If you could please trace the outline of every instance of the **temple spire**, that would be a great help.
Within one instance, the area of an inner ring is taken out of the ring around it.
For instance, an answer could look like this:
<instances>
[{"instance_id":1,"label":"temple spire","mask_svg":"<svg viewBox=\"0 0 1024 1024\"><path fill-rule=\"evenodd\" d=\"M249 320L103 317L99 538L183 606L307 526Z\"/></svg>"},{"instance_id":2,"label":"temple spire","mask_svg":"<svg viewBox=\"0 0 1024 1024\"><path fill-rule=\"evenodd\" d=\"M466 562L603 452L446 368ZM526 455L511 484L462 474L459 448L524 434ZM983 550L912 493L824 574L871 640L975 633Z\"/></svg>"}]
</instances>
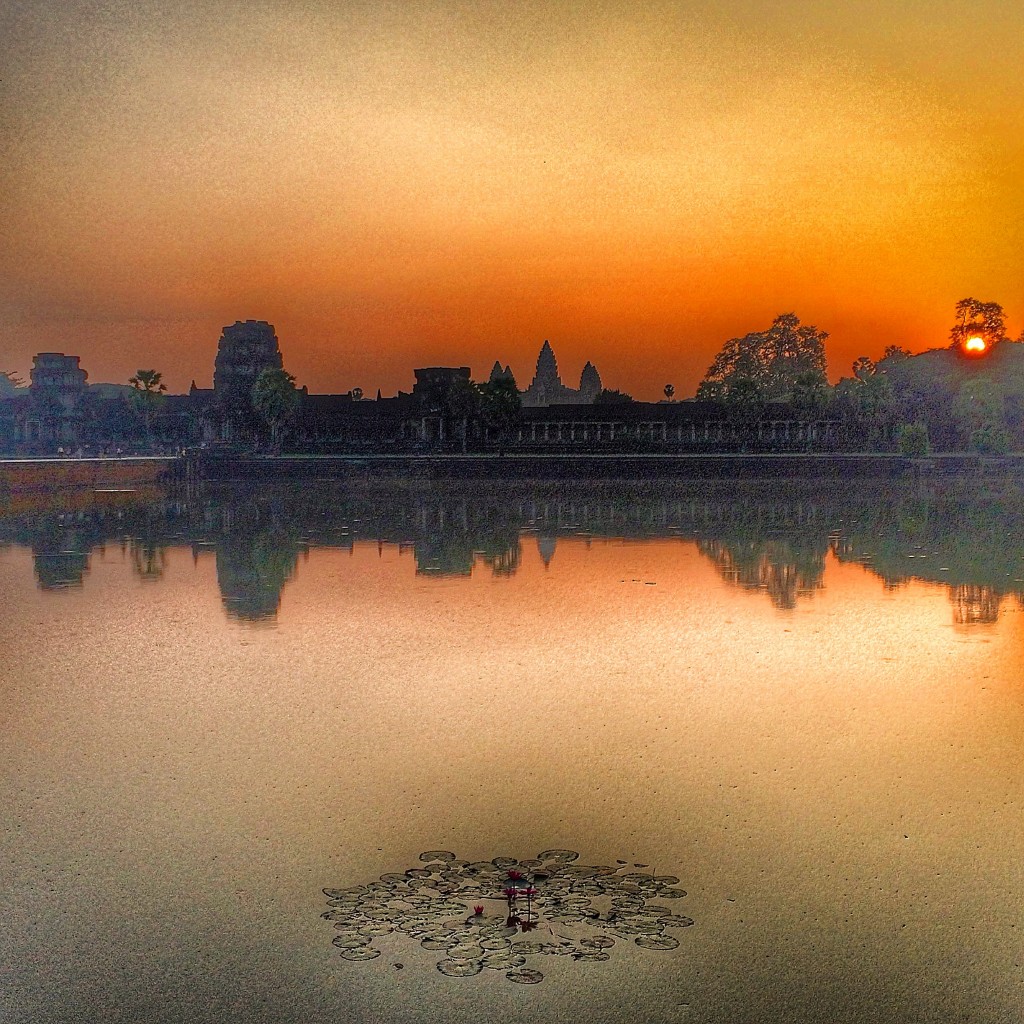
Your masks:
<instances>
[{"instance_id":1,"label":"temple spire","mask_svg":"<svg viewBox=\"0 0 1024 1024\"><path fill-rule=\"evenodd\" d=\"M535 380L540 383L554 385L561 385L557 367L557 361L549 341L545 340L538 357Z\"/></svg>"}]
</instances>

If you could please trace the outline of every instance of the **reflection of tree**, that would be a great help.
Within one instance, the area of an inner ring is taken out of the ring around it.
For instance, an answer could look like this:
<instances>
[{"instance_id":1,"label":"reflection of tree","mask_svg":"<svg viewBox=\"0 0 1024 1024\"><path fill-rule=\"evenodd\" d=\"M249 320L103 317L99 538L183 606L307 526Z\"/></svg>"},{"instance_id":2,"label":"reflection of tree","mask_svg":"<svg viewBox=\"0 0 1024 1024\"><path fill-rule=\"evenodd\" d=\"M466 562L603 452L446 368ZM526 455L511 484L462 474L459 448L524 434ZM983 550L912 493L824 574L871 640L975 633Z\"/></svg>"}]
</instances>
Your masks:
<instances>
[{"instance_id":1,"label":"reflection of tree","mask_svg":"<svg viewBox=\"0 0 1024 1024\"><path fill-rule=\"evenodd\" d=\"M416 574L438 576L471 576L473 564L473 553L472 546L464 536L457 537L440 535L436 535L416 541L415 548Z\"/></svg>"},{"instance_id":2,"label":"reflection of tree","mask_svg":"<svg viewBox=\"0 0 1024 1024\"><path fill-rule=\"evenodd\" d=\"M350 548L359 541L412 546L420 574L466 576L478 565L497 575L510 575L520 567L523 534L534 536L546 564L555 543L565 537L668 538L696 542L724 578L743 588L761 591L779 608L788 608L821 586L826 556L830 549L840 561L862 564L892 589L914 579L950 586L959 622L980 622L1009 593L1024 595L1024 502L1024 490L1016 481L979 477L911 481L861 480L839 491L827 482L783 481L616 482L595 480L558 482L389 480L310 481L304 484L210 486L180 502L153 495L101 495L54 499L52 506L21 503L0 514L0 542L15 542L33 549L40 588L81 585L92 549L113 539L122 540L133 568L145 580L160 580L168 547L183 543L213 549L227 613L251 621L273 617L305 543Z\"/></svg>"},{"instance_id":3,"label":"reflection of tree","mask_svg":"<svg viewBox=\"0 0 1024 1024\"><path fill-rule=\"evenodd\" d=\"M884 500L860 507L856 519L850 522L833 548L840 560L863 562L892 587L913 579L949 585L956 621L965 624L996 620L1003 595L1022 590L1007 584L1024 578L1024 538L1018 525L1024 520L1024 492L1014 479L958 478L935 480L926 487L892 488Z\"/></svg>"},{"instance_id":4,"label":"reflection of tree","mask_svg":"<svg viewBox=\"0 0 1024 1024\"><path fill-rule=\"evenodd\" d=\"M497 545L482 553L483 560L491 569L495 576L511 576L516 572L521 562L521 545L518 540L500 549Z\"/></svg>"},{"instance_id":5,"label":"reflection of tree","mask_svg":"<svg viewBox=\"0 0 1024 1024\"><path fill-rule=\"evenodd\" d=\"M469 576L478 557L497 575L512 575L520 564L520 533L523 524L521 518L486 501L475 503L462 494L447 495L432 488L428 493L414 497L415 507L414 517L417 527L414 533L417 567L419 574Z\"/></svg>"},{"instance_id":6,"label":"reflection of tree","mask_svg":"<svg viewBox=\"0 0 1024 1024\"><path fill-rule=\"evenodd\" d=\"M997 621L1002 603L1002 595L994 591L993 587L962 584L951 588L950 596L954 609L954 621L958 624L992 623Z\"/></svg>"},{"instance_id":7,"label":"reflection of tree","mask_svg":"<svg viewBox=\"0 0 1024 1024\"><path fill-rule=\"evenodd\" d=\"M700 541L698 547L702 554L709 558L723 578L745 589L766 591L774 606L784 609L795 608L798 597L809 595L821 587L824 573L825 549L795 548L789 541L769 540L728 541L708 540Z\"/></svg>"}]
</instances>

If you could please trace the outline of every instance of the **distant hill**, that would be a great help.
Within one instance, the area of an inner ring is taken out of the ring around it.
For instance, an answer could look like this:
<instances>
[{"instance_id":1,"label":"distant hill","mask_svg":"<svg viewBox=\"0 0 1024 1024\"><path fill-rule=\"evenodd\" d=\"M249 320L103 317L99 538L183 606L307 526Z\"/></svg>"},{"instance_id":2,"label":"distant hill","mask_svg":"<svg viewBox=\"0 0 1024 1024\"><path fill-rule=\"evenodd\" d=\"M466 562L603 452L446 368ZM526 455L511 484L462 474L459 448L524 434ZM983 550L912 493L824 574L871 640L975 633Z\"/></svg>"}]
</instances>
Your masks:
<instances>
[{"instance_id":1,"label":"distant hill","mask_svg":"<svg viewBox=\"0 0 1024 1024\"><path fill-rule=\"evenodd\" d=\"M955 395L966 381L981 378L988 379L1005 397L1018 396L1024 397L1024 344L1007 340L996 344L983 357L970 357L952 348L934 349L908 358L884 359L879 364L879 369L886 373L897 393L903 390L941 392Z\"/></svg>"},{"instance_id":2,"label":"distant hill","mask_svg":"<svg viewBox=\"0 0 1024 1024\"><path fill-rule=\"evenodd\" d=\"M1009 431L1011 447L1020 450L1024 443L1024 343L1006 340L996 344L982 357L969 357L956 348L934 349L912 357L883 359L877 367L889 379L902 419L906 422L922 422L928 426L933 445L941 450L963 449L968 444L971 427L964 423L958 409L960 395L966 384L972 383L989 385L980 390L999 397L1001 425Z\"/></svg>"}]
</instances>

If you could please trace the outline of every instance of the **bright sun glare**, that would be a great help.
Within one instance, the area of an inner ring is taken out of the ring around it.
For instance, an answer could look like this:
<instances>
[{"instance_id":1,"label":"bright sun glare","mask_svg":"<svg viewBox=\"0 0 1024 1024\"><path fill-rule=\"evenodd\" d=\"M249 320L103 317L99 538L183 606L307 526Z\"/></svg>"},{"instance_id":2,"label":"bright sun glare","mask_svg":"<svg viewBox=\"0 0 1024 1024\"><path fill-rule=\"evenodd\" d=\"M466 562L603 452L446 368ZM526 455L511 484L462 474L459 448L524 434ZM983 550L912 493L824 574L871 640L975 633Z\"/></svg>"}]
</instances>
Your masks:
<instances>
[{"instance_id":1,"label":"bright sun glare","mask_svg":"<svg viewBox=\"0 0 1024 1024\"><path fill-rule=\"evenodd\" d=\"M987 346L985 340L979 336L972 336L966 340L964 347L966 351L973 353L980 353L984 352Z\"/></svg>"}]
</instances>

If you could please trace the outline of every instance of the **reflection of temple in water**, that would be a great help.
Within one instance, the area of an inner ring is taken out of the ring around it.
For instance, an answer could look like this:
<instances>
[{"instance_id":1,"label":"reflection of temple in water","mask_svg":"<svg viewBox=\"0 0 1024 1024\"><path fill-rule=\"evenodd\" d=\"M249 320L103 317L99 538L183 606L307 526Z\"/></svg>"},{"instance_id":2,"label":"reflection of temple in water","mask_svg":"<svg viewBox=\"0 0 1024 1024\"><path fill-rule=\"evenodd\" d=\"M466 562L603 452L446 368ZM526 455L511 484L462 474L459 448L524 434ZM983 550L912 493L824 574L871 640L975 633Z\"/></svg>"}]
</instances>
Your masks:
<instances>
[{"instance_id":1,"label":"reflection of temple in water","mask_svg":"<svg viewBox=\"0 0 1024 1024\"><path fill-rule=\"evenodd\" d=\"M94 541L88 523L81 515L54 515L40 518L35 525L31 542L35 575L41 590L57 590L81 587L85 576L89 570L89 560Z\"/></svg>"},{"instance_id":2,"label":"reflection of temple in water","mask_svg":"<svg viewBox=\"0 0 1024 1024\"><path fill-rule=\"evenodd\" d=\"M166 565L166 548L144 540L133 539L130 548L133 567L135 572L143 582L156 582L163 578Z\"/></svg>"},{"instance_id":3,"label":"reflection of temple in water","mask_svg":"<svg viewBox=\"0 0 1024 1024\"><path fill-rule=\"evenodd\" d=\"M280 607L281 595L285 585L295 574L301 545L286 532L266 530L250 532L242 530L224 537L215 545L217 579L224 607L230 616L247 621L269 620L275 617Z\"/></svg>"},{"instance_id":4,"label":"reflection of temple in water","mask_svg":"<svg viewBox=\"0 0 1024 1024\"><path fill-rule=\"evenodd\" d=\"M823 586L825 550L795 551L790 544L776 540L740 542L706 540L698 542L698 548L703 555L710 559L723 579L744 589L765 591L776 608L791 609L795 607L798 597L808 596Z\"/></svg>"},{"instance_id":5,"label":"reflection of temple in water","mask_svg":"<svg viewBox=\"0 0 1024 1024\"><path fill-rule=\"evenodd\" d=\"M959 625L966 625L997 622L1002 604L1003 595L995 591L991 586L961 584L950 588L950 596L954 612L954 621Z\"/></svg>"},{"instance_id":6,"label":"reflection of temple in water","mask_svg":"<svg viewBox=\"0 0 1024 1024\"><path fill-rule=\"evenodd\" d=\"M826 556L830 550L840 562L861 564L890 590L914 579L949 587L955 622L967 625L995 622L1006 593L1024 594L1024 545L1019 541L1024 491L1007 484L998 492L956 482L927 489L868 481L841 494L824 484L709 481L672 484L620 481L472 482L401 479L205 489L180 500L125 496L90 496L84 508L56 506L0 517L0 543L13 541L31 548L40 589L81 586L92 552L116 538L136 575L145 582L161 580L168 548L182 544L213 551L224 607L229 616L250 621L272 620L279 608L283 589L295 574L299 554L314 545L353 550L358 542L412 548L418 575L464 577L483 568L500 577L514 574L522 563L524 538L533 536L540 563L552 567L558 542L573 538L668 538L694 544L729 584L765 594L778 609L789 609L822 587Z\"/></svg>"},{"instance_id":7,"label":"reflection of temple in water","mask_svg":"<svg viewBox=\"0 0 1024 1024\"><path fill-rule=\"evenodd\" d=\"M89 557L87 553L70 550L49 550L45 547L33 547L34 570L39 587L43 590L54 590L80 587L89 568Z\"/></svg>"},{"instance_id":8,"label":"reflection of temple in water","mask_svg":"<svg viewBox=\"0 0 1024 1024\"><path fill-rule=\"evenodd\" d=\"M275 548L273 542L257 537L248 542L236 540L216 548L216 567L218 584L224 606L230 616L247 621L255 621L272 618L277 615L284 586L294 575L298 558L298 549Z\"/></svg>"},{"instance_id":9,"label":"reflection of temple in water","mask_svg":"<svg viewBox=\"0 0 1024 1024\"><path fill-rule=\"evenodd\" d=\"M549 567L556 550L557 538L555 535L539 535L537 539L538 552L546 570Z\"/></svg>"}]
</instances>

